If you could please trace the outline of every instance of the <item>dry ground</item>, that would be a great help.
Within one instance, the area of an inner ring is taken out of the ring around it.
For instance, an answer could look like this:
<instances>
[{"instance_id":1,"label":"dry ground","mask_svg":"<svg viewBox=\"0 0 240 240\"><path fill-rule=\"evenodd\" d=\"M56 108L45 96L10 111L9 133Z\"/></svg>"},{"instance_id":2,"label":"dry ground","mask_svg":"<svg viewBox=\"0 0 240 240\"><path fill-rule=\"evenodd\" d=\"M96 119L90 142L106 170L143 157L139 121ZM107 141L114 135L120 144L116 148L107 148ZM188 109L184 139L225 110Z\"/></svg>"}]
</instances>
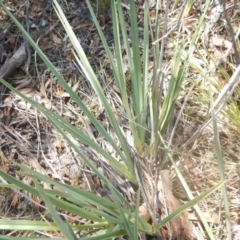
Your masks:
<instances>
[{"instance_id":1,"label":"dry ground","mask_svg":"<svg viewBox=\"0 0 240 240\"><path fill-rule=\"evenodd\" d=\"M175 112L177 117L187 91L195 84L184 108L184 113L175 134L174 145L171 147L175 154L175 158L195 195L204 191L216 184L219 180L213 133L211 125L204 129L198 137L188 145L184 145L199 128L206 118L209 108L206 104L206 94L210 87L217 93L218 86L223 86L227 83L223 73L232 75L232 65L236 63L234 59L234 51L231 47L232 37L229 27L223 14L212 24L215 13L213 4L209 10L205 24L206 28L211 27L208 31L202 32L201 40L197 44L197 50L194 54L194 61L199 64L212 81L212 85L205 81L202 74L192 69L188 73ZM53 129L46 119L28 104L7 90L0 86L0 168L13 176L18 177L15 161L25 164L57 180L100 194L105 190L98 179L85 167L79 158L65 142L63 138ZM45 0L33 0L25 1L9 0L4 2L19 20L28 30L30 34L38 33L38 45L59 70L69 84L103 124L108 125L104 111L98 103L98 99L90 85L82 76L79 68L75 65L69 42L63 29L49 1ZM98 134L90 123L49 71L29 47L29 55L23 66L14 71L7 80L22 92L49 108L57 112L70 122L99 142ZM118 100L118 95L104 51L84 1L78 0L60 1L68 19L98 74L103 86L124 130L128 133L127 121ZM222 113L218 117L220 138L224 160L233 229L237 229L240 224L240 194L239 190L240 178L239 170L240 146L238 115L239 109L234 109L232 119ZM0 192L0 199L1 215L7 218L23 218L34 219L39 217L39 209L23 197L9 191ZM12 56L24 41L22 34L16 28L5 13L0 8L0 67ZM168 63L173 55L171 44L176 36L180 34L184 37L187 45L189 40L189 36L193 33L198 22L198 16L203 11L200 3L194 5L179 24L180 28L175 28L169 35L164 63L167 67ZM207 199L201 203L201 207L210 225L216 227L216 233L217 239L224 239L224 214L221 200L221 192L217 191ZM227 8L226 12L234 32L238 32L240 19L240 3L228 0L226 4ZM111 28L111 17L108 9L104 9L97 14L109 45L113 44L113 34ZM177 179L173 178L173 194L184 203L187 199ZM98 154L78 142L80 148L98 165ZM177 22L176 15L182 8L178 8L169 14L169 29ZM201 229L196 216L189 211L189 219ZM128 3L124 0L126 17L126 24L129 24ZM219 65L225 72L215 68L212 62L221 60L226 55ZM139 21L140 27L143 13L141 9L142 3L138 3L139 7ZM152 20L156 17L156 13L151 11ZM108 148L108 143L102 142L103 147ZM25 178L21 181L28 182L29 178ZM234 100L237 104L237 93ZM164 10L158 14L164 15ZM167 164L165 168L172 168ZM238 41L238 50L240 45Z\"/></svg>"}]
</instances>

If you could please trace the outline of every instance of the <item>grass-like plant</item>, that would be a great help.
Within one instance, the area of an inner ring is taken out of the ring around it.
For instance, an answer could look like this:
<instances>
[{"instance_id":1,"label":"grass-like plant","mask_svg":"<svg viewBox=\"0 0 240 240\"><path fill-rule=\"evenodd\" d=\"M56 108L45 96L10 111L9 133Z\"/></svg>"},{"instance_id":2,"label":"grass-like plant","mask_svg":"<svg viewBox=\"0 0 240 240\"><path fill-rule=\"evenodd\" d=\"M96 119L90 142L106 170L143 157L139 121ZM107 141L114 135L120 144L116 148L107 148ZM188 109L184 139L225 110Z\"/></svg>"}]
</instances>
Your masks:
<instances>
[{"instance_id":1,"label":"grass-like plant","mask_svg":"<svg viewBox=\"0 0 240 240\"><path fill-rule=\"evenodd\" d=\"M153 165L159 163L158 157L162 148L168 152L165 142L167 138L169 124L173 114L174 107L180 92L185 75L192 63L191 58L203 21L209 2L206 5L204 13L200 18L198 27L192 37L190 47L187 52L184 48L183 40L179 40L175 47L176 53L171 61L172 69L170 80L166 84L162 65L167 33L167 12L164 25L160 27L158 16L154 23L154 28L149 27L149 16L148 1L145 2L144 16L143 45L140 47L135 1L130 1L131 31L131 41L129 41L124 20L123 8L120 0L112 1L111 5L114 39L114 54L110 49L89 1L87 0L87 4L108 58L115 82L119 90L123 108L132 134L132 143L129 143L117 120L100 82L80 44L57 1L53 0L54 8L72 44L74 56L83 73L85 78L89 81L106 113L110 124L114 131L116 139L113 139L104 127L96 118L67 83L46 56L31 38L21 25L0 0L0 4L23 34L38 55L52 72L77 105L84 113L100 134L111 146L115 152L116 158L90 138L57 114L19 92L1 78L0 81L12 91L31 104L46 117L53 127L57 129L85 163L101 180L111 192L113 202L75 187L63 184L53 180L20 164L20 175L29 175L34 185L30 186L1 171L0 175L9 183L1 184L1 187L16 189L16 191L24 190L43 199L46 208L52 215L54 223L40 221L12 220L0 220L0 229L42 231L61 231L65 239L76 239L76 231L86 232L86 239L111 239L127 235L131 239L138 239L139 233L156 234L158 229L186 209L195 205L202 199L210 194L223 184L223 181L194 199L183 177L169 154L177 174L190 198L189 202L159 222L155 222L153 226L139 216L139 206L141 201L148 201L144 195L143 185L139 181L143 174L140 167L145 164L140 156L147 158L146 162L151 161ZM90 148L98 152L119 175L138 187L135 206L130 205L128 201L96 167L91 161L88 156L81 152L71 139L70 135ZM86 220L89 224L77 225L71 225L61 219L56 208L75 214ZM127 56L131 78L131 94L129 91L124 69L124 63L122 53L121 35ZM149 56L152 51L154 55L153 78L149 78ZM41 186L42 181L55 186L58 190L45 190ZM210 239L214 239L213 234L203 218L201 220ZM150 47L149 31L152 37L151 41L155 44ZM162 40L157 40L161 29L162 33ZM3 239L15 239L8 237L0 236ZM163 89L164 85L168 87L165 93ZM156 12L158 12L158 4L156 4ZM195 207L200 217L199 209Z\"/></svg>"}]
</instances>

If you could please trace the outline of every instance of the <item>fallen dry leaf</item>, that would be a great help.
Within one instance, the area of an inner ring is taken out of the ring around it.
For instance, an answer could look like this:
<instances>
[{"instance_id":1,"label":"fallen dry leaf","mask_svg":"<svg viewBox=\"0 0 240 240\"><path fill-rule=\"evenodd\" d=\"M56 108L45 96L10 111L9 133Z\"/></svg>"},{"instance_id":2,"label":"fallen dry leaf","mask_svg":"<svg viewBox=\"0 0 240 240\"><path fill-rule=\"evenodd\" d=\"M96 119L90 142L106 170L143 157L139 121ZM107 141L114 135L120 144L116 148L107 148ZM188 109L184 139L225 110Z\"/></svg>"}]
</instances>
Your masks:
<instances>
[{"instance_id":1,"label":"fallen dry leaf","mask_svg":"<svg viewBox=\"0 0 240 240\"><path fill-rule=\"evenodd\" d=\"M56 34L52 33L51 35L53 40L56 44L61 44L62 42L62 41Z\"/></svg>"},{"instance_id":2,"label":"fallen dry leaf","mask_svg":"<svg viewBox=\"0 0 240 240\"><path fill-rule=\"evenodd\" d=\"M148 222L150 219L150 214L145 203L143 203L139 208L139 216L144 219L144 220Z\"/></svg>"}]
</instances>

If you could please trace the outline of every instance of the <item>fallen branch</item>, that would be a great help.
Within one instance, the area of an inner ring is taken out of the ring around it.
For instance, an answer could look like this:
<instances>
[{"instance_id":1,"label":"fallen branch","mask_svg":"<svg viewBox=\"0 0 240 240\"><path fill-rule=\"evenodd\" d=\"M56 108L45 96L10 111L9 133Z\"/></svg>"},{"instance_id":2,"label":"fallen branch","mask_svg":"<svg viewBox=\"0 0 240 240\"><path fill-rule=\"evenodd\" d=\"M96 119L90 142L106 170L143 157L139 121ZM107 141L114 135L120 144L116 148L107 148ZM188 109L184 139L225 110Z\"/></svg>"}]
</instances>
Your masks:
<instances>
[{"instance_id":1,"label":"fallen branch","mask_svg":"<svg viewBox=\"0 0 240 240\"><path fill-rule=\"evenodd\" d=\"M0 69L0 77L4 79L6 79L10 77L16 69L22 65L23 65L24 62L27 56L26 50L25 43L23 43L11 58L5 62L3 66Z\"/></svg>"},{"instance_id":2,"label":"fallen branch","mask_svg":"<svg viewBox=\"0 0 240 240\"><path fill-rule=\"evenodd\" d=\"M2 67L0 69L0 77L4 79L5 80L11 76L16 69L23 65L27 57L27 47L25 41L24 41L17 51L14 54L10 59L6 61ZM45 32L40 32L36 31L38 32L34 32L30 35L35 42L40 36L41 33L43 37L44 36L43 33L45 33L45 34L49 31Z\"/></svg>"}]
</instances>

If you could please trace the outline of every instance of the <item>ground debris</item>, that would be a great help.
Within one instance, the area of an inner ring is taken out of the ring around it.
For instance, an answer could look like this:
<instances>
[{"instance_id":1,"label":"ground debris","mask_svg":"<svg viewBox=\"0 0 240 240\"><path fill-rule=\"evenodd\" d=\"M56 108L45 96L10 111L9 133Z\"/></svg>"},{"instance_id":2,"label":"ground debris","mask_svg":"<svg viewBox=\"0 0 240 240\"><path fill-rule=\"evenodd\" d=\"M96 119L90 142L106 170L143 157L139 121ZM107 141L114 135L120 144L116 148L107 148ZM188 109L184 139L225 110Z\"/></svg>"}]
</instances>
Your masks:
<instances>
[{"instance_id":1,"label":"ground debris","mask_svg":"<svg viewBox=\"0 0 240 240\"><path fill-rule=\"evenodd\" d=\"M170 238L169 239L177 240L181 239L188 240L193 240L194 238L193 227L191 223L188 219L188 215L185 211L171 221L170 226L170 228L167 234ZM166 205L168 209L169 214L173 212L179 208L181 206L179 202L173 194L172 191L172 183L170 175L170 173L168 170L164 170L160 172L161 179L162 177L162 181L165 197ZM167 235L164 239L168 239Z\"/></svg>"}]
</instances>

